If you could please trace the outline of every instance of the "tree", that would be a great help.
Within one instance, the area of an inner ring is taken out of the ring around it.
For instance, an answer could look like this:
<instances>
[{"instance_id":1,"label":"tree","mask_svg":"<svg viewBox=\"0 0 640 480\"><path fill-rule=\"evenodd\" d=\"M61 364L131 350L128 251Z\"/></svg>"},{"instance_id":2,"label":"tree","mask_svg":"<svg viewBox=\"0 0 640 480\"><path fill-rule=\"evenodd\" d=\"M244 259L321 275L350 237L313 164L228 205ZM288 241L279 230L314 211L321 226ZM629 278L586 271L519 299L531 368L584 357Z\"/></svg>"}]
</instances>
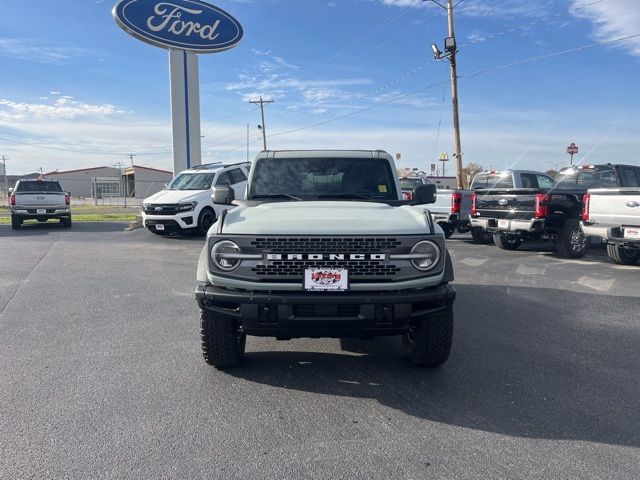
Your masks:
<instances>
[{"instance_id":1,"label":"tree","mask_svg":"<svg viewBox=\"0 0 640 480\"><path fill-rule=\"evenodd\" d=\"M545 173L551 177L554 178L557 176L558 172L555 169L551 169L545 172Z\"/></svg>"},{"instance_id":2,"label":"tree","mask_svg":"<svg viewBox=\"0 0 640 480\"><path fill-rule=\"evenodd\" d=\"M463 169L463 177L464 183L468 186L471 182L475 175L483 171L485 169L479 163L471 163L467 164Z\"/></svg>"}]
</instances>

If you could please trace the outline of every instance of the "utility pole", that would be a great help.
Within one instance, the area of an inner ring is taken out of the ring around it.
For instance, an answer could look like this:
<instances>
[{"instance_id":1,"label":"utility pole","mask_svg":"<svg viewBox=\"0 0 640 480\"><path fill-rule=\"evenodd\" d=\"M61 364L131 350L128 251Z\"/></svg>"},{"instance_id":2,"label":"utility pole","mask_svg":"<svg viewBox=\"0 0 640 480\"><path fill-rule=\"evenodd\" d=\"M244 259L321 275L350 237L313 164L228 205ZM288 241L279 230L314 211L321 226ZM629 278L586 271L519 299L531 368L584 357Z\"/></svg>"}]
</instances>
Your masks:
<instances>
[{"instance_id":1,"label":"utility pole","mask_svg":"<svg viewBox=\"0 0 640 480\"><path fill-rule=\"evenodd\" d=\"M137 155L133 154L129 154L127 155L130 160L132 168L134 165L134 157Z\"/></svg>"},{"instance_id":2,"label":"utility pole","mask_svg":"<svg viewBox=\"0 0 640 480\"><path fill-rule=\"evenodd\" d=\"M464 188L462 159L462 154L459 118L457 65L456 61L457 47L455 38L454 17L454 5L453 0L447 0L446 6L436 0L429 0L447 10L448 24L448 36L445 40L445 55L440 51L436 44L431 45L436 59L448 58L450 62L451 85L453 117L454 139L454 146L457 172L456 177L457 188L461 189Z\"/></svg>"},{"instance_id":3,"label":"utility pole","mask_svg":"<svg viewBox=\"0 0 640 480\"><path fill-rule=\"evenodd\" d=\"M4 182L3 180L4 187L4 191L5 193L8 192L7 172L6 166L6 162L7 158L3 155L2 156L3 166L3 170Z\"/></svg>"},{"instance_id":4,"label":"utility pole","mask_svg":"<svg viewBox=\"0 0 640 480\"><path fill-rule=\"evenodd\" d=\"M266 130L264 112L264 104L274 103L274 100L263 100L262 96L260 96L259 100L250 100L249 103L252 104L260 104L262 124L258 127L262 130L263 138L263 148L265 152L267 149Z\"/></svg>"},{"instance_id":5,"label":"utility pole","mask_svg":"<svg viewBox=\"0 0 640 480\"><path fill-rule=\"evenodd\" d=\"M250 135L250 127L248 123L247 124L247 134L246 139L247 137L246 146L246 159L248 163L249 161L249 153Z\"/></svg>"}]
</instances>

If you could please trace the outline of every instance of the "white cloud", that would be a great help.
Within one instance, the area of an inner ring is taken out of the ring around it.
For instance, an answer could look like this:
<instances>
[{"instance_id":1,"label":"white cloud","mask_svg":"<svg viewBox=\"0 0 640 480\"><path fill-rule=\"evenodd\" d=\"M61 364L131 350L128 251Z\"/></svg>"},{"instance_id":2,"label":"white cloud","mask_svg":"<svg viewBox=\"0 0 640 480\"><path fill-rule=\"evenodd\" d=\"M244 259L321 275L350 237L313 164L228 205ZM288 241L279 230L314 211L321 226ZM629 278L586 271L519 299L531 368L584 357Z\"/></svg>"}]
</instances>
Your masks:
<instances>
[{"instance_id":1,"label":"white cloud","mask_svg":"<svg viewBox=\"0 0 640 480\"><path fill-rule=\"evenodd\" d=\"M15 58L23 60L28 60L40 63L57 64L64 64L74 58L86 55L86 50L75 47L56 47L43 44L30 39L0 38L0 56Z\"/></svg>"},{"instance_id":2,"label":"white cloud","mask_svg":"<svg viewBox=\"0 0 640 480\"><path fill-rule=\"evenodd\" d=\"M578 1L574 0L572 5L574 14L578 17L591 21L594 25L594 36L601 41L607 41L612 39L636 34L640 32L640 11L637 0L627 0L605 1L583 8L578 8L584 5L584 0ZM640 56L640 37L635 37L637 38L618 44L620 48L624 48L634 55Z\"/></svg>"},{"instance_id":3,"label":"white cloud","mask_svg":"<svg viewBox=\"0 0 640 480\"><path fill-rule=\"evenodd\" d=\"M17 102L5 99L0 99L0 123L9 123L16 120L22 120L32 118L38 119L51 118L58 118L71 119L83 117L93 117L126 113L113 105L107 104L96 105L79 102L75 100L70 96L59 96L53 104Z\"/></svg>"}]
</instances>

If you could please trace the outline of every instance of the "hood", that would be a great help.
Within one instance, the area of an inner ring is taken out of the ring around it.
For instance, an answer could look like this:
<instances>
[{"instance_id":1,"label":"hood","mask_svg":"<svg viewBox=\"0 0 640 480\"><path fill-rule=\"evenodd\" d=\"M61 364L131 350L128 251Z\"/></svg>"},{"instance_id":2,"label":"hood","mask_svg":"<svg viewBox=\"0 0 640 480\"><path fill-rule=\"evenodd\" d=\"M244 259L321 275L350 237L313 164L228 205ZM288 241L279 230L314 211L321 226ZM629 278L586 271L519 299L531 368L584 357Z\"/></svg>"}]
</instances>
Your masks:
<instances>
[{"instance_id":1,"label":"hood","mask_svg":"<svg viewBox=\"0 0 640 480\"><path fill-rule=\"evenodd\" d=\"M143 203L151 203L174 204L193 201L198 201L204 196L202 195L211 196L211 190L163 190L145 199Z\"/></svg>"},{"instance_id":2,"label":"hood","mask_svg":"<svg viewBox=\"0 0 640 480\"><path fill-rule=\"evenodd\" d=\"M399 235L425 234L428 230L427 222L422 211L409 206L393 207L382 203L342 201L319 201L299 202L269 202L258 206L240 206L229 211L224 223L223 234L257 235Z\"/></svg>"}]
</instances>

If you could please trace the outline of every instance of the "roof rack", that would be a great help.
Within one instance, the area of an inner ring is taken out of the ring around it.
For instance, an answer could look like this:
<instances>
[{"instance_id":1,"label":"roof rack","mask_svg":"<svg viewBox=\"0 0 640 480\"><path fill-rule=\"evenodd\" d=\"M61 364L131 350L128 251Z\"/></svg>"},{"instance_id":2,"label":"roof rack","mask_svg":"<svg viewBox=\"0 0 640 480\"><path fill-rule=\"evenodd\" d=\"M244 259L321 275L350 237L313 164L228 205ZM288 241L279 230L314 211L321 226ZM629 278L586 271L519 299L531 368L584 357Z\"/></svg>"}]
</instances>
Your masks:
<instances>
[{"instance_id":1,"label":"roof rack","mask_svg":"<svg viewBox=\"0 0 640 480\"><path fill-rule=\"evenodd\" d=\"M251 162L243 161L245 162L241 162L230 164L226 164L221 162L217 162L200 165L192 167L191 168L190 170L204 170L214 168L223 168L241 165L249 164Z\"/></svg>"}]
</instances>

